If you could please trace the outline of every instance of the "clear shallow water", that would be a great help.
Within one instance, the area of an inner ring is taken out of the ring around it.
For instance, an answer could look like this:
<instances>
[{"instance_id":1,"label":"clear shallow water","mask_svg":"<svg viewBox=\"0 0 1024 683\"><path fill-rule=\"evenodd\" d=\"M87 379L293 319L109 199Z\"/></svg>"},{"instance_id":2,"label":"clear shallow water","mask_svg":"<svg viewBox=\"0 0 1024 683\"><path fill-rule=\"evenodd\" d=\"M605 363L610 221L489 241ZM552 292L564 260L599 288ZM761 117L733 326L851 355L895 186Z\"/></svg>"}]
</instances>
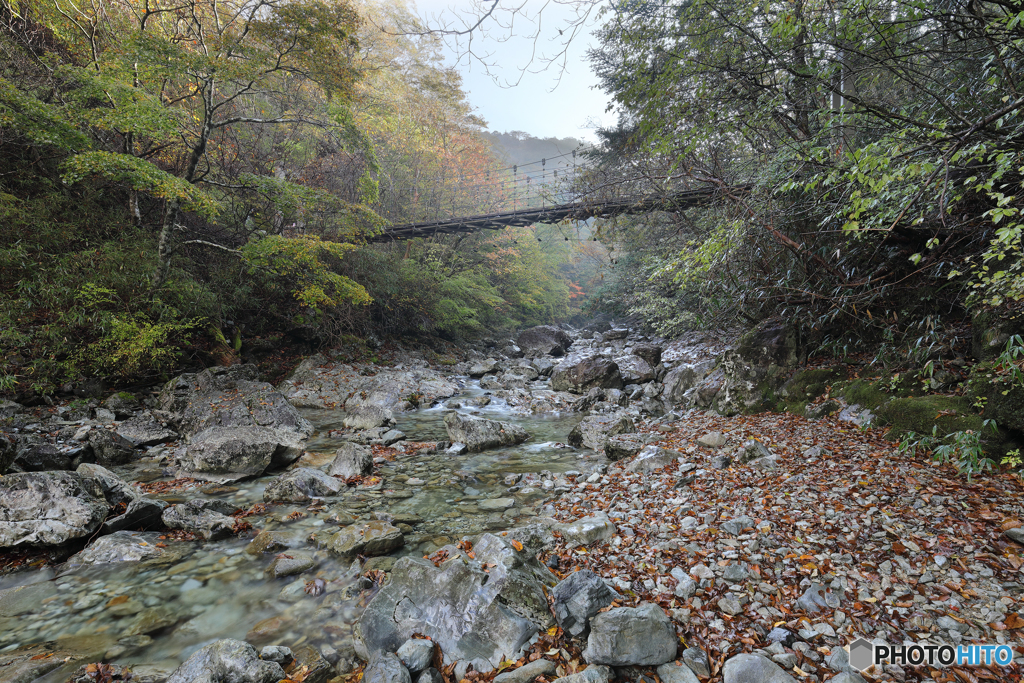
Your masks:
<instances>
[{"instance_id":1,"label":"clear shallow water","mask_svg":"<svg viewBox=\"0 0 1024 683\"><path fill-rule=\"evenodd\" d=\"M267 506L267 513L248 518L256 530L285 531L290 539L287 554L309 554L318 566L299 576L273 579L263 572L277 553L253 555L245 551L253 534L210 543L159 541L168 545L157 561L89 567L55 577L52 569L0 577L0 589L34 583L26 597L27 613L0 619L0 652L47 641L117 663L171 670L201 646L222 637L245 638L255 645L280 644L295 649L307 644L347 651L352 627L370 593L358 590L357 576L371 569L389 569L395 558L407 554L424 555L465 535L510 528L528 521L554 484L552 475L579 467L579 452L561 445L581 415L525 416L512 414L505 402L497 399L487 406L460 411L522 425L532 438L519 446L454 457L443 454L401 456L377 467L384 483L376 488L358 487L316 506L287 504ZM388 558L370 558L364 565L331 555L308 541L312 535L325 540L339 528L329 518L340 511L361 520L390 515L415 515L423 520L403 528L407 544ZM410 441L446 440L443 405L398 415L398 427ZM200 490L176 492L161 496L175 503L193 497L218 498L244 509L261 502L269 476L205 494ZM329 433L341 427L343 412L308 410L302 412L319 430L306 447L327 462L341 442ZM514 498L515 506L503 512L480 510L479 501L500 497ZM305 582L320 577L326 582L325 594L314 597L304 593ZM474 380L451 403L485 395ZM55 673L45 680L62 681L65 674ZM510 475L525 475L520 482L505 479Z\"/></svg>"}]
</instances>

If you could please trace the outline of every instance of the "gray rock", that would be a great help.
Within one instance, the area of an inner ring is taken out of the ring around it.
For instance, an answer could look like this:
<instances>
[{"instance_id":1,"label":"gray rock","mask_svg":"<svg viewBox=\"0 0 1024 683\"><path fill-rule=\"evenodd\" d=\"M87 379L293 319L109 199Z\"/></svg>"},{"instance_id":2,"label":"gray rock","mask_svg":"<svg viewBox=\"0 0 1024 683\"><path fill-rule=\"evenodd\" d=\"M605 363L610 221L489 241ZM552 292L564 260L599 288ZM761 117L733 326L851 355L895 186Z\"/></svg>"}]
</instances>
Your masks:
<instances>
[{"instance_id":1,"label":"gray rock","mask_svg":"<svg viewBox=\"0 0 1024 683\"><path fill-rule=\"evenodd\" d=\"M57 589L54 582L43 581L37 583L6 589L0 589L0 618L12 618L35 612L39 609L40 603L44 600L52 598L57 595Z\"/></svg>"},{"instance_id":2,"label":"gray rock","mask_svg":"<svg viewBox=\"0 0 1024 683\"><path fill-rule=\"evenodd\" d=\"M636 355L628 355L615 358L615 362L619 369L622 379L625 384L643 384L651 381L656 378L656 373L653 367L644 359Z\"/></svg>"},{"instance_id":3,"label":"gray rock","mask_svg":"<svg viewBox=\"0 0 1024 683\"><path fill-rule=\"evenodd\" d=\"M605 455L611 460L616 461L631 458L646 447L646 439L645 435L639 434L618 434L608 438L604 446Z\"/></svg>"},{"instance_id":4,"label":"gray rock","mask_svg":"<svg viewBox=\"0 0 1024 683\"><path fill-rule=\"evenodd\" d=\"M643 359L653 368L657 367L661 361L661 357L664 349L660 345L645 343L641 343L633 346L632 350L633 354Z\"/></svg>"},{"instance_id":5,"label":"gray rock","mask_svg":"<svg viewBox=\"0 0 1024 683\"><path fill-rule=\"evenodd\" d=\"M172 529L179 529L193 533L206 540L217 540L225 538L233 534L235 519L211 510L204 509L193 500L187 503L170 506L163 512L162 519L165 526Z\"/></svg>"},{"instance_id":6,"label":"gray rock","mask_svg":"<svg viewBox=\"0 0 1024 683\"><path fill-rule=\"evenodd\" d=\"M297 443L314 432L312 424L302 417L283 395L267 383L257 381L258 372L252 364L210 368L195 374L184 374L167 383L158 399L162 410L180 413L180 431L186 437L191 437L211 427L228 428L269 428L288 434L287 443Z\"/></svg>"},{"instance_id":7,"label":"gray rock","mask_svg":"<svg viewBox=\"0 0 1024 683\"><path fill-rule=\"evenodd\" d=\"M444 451L446 455L455 455L453 456L463 455L469 452L469 450L466 444L459 442L453 443Z\"/></svg>"},{"instance_id":8,"label":"gray rock","mask_svg":"<svg viewBox=\"0 0 1024 683\"><path fill-rule=\"evenodd\" d=\"M509 423L490 420L460 414L456 412L449 412L444 417L444 422L450 441L465 444L470 452L478 452L490 448L504 447L519 444L530 438L529 433L521 427Z\"/></svg>"},{"instance_id":9,"label":"gray rock","mask_svg":"<svg viewBox=\"0 0 1024 683\"><path fill-rule=\"evenodd\" d=\"M284 666L291 662L294 657L290 648L283 646L274 646L272 645L263 647L260 652L260 658L266 661L274 662Z\"/></svg>"},{"instance_id":10,"label":"gray rock","mask_svg":"<svg viewBox=\"0 0 1024 683\"><path fill-rule=\"evenodd\" d=\"M416 683L443 683L444 680L440 673L437 669L431 667L420 673L416 680Z\"/></svg>"},{"instance_id":11,"label":"gray rock","mask_svg":"<svg viewBox=\"0 0 1024 683\"><path fill-rule=\"evenodd\" d=\"M259 532L253 539L246 548L246 553L253 555L258 555L269 552L276 552L283 549L291 547L295 542L292 533L281 531L268 531L264 530Z\"/></svg>"},{"instance_id":12,"label":"gray rock","mask_svg":"<svg viewBox=\"0 0 1024 683\"><path fill-rule=\"evenodd\" d=\"M349 442L345 442L336 452L335 458L332 462L328 471L329 476L345 479L357 476L366 476L372 473L373 467L373 458L371 448Z\"/></svg>"},{"instance_id":13,"label":"gray rock","mask_svg":"<svg viewBox=\"0 0 1024 683\"><path fill-rule=\"evenodd\" d=\"M309 571L317 566L316 560L307 555L293 552L291 553L281 553L279 556L275 557L264 571L264 573L273 578L278 578L296 575Z\"/></svg>"},{"instance_id":14,"label":"gray rock","mask_svg":"<svg viewBox=\"0 0 1024 683\"><path fill-rule=\"evenodd\" d=\"M589 570L583 569L572 573L560 582L551 592L553 598L552 609L557 623L573 637L585 638L590 631L590 620L603 608L609 605L619 596L606 585L604 580Z\"/></svg>"},{"instance_id":15,"label":"gray rock","mask_svg":"<svg viewBox=\"0 0 1024 683\"><path fill-rule=\"evenodd\" d=\"M582 518L574 522L555 525L552 530L559 532L567 546L575 547L589 545L596 542L611 539L616 531L616 527L606 513L600 512L589 517Z\"/></svg>"},{"instance_id":16,"label":"gray rock","mask_svg":"<svg viewBox=\"0 0 1024 683\"><path fill-rule=\"evenodd\" d=\"M124 392L119 392L113 394L103 401L103 406L115 414L117 418L129 418L133 416L136 410L140 409L141 405L139 401L134 395Z\"/></svg>"},{"instance_id":17,"label":"gray rock","mask_svg":"<svg viewBox=\"0 0 1024 683\"><path fill-rule=\"evenodd\" d=\"M629 330L624 328L613 328L605 331L603 334L604 341L609 341L626 339L629 333Z\"/></svg>"},{"instance_id":18,"label":"gray rock","mask_svg":"<svg viewBox=\"0 0 1024 683\"><path fill-rule=\"evenodd\" d=\"M725 568L723 575L723 579L732 583L738 583L744 581L749 577L749 573L744 563L740 562L733 562Z\"/></svg>"},{"instance_id":19,"label":"gray rock","mask_svg":"<svg viewBox=\"0 0 1024 683\"><path fill-rule=\"evenodd\" d=\"M1009 529L1003 532L1006 537L1015 542L1024 545L1024 527L1015 528Z\"/></svg>"},{"instance_id":20,"label":"gray rock","mask_svg":"<svg viewBox=\"0 0 1024 683\"><path fill-rule=\"evenodd\" d=\"M161 444L178 438L178 433L167 427L152 417L144 416L138 416L125 421L116 427L116 433L135 446L143 447Z\"/></svg>"},{"instance_id":21,"label":"gray rock","mask_svg":"<svg viewBox=\"0 0 1024 683\"><path fill-rule=\"evenodd\" d=\"M479 501L478 504L479 509L483 511L503 511L515 506L515 499L504 497L503 498L489 499Z\"/></svg>"},{"instance_id":22,"label":"gray rock","mask_svg":"<svg viewBox=\"0 0 1024 683\"><path fill-rule=\"evenodd\" d=\"M543 325L531 328L523 331L516 339L516 343L527 356L548 355L561 358L572 344L572 338L564 331L552 326Z\"/></svg>"},{"instance_id":23,"label":"gray rock","mask_svg":"<svg viewBox=\"0 0 1024 683\"><path fill-rule=\"evenodd\" d=\"M74 462L76 454L66 450L62 450L53 442L34 435L22 435L15 445L15 456L13 462L22 472L45 472L61 470L70 470L76 467Z\"/></svg>"},{"instance_id":24,"label":"gray rock","mask_svg":"<svg viewBox=\"0 0 1024 683\"><path fill-rule=\"evenodd\" d=\"M524 354L521 348L514 344L509 344L502 348L502 353L510 358L522 358Z\"/></svg>"},{"instance_id":25,"label":"gray rock","mask_svg":"<svg viewBox=\"0 0 1024 683\"><path fill-rule=\"evenodd\" d=\"M401 662L396 654L389 652L382 652L373 657L365 668L362 679L363 683L411 683L411 677L409 672Z\"/></svg>"},{"instance_id":26,"label":"gray rock","mask_svg":"<svg viewBox=\"0 0 1024 683\"><path fill-rule=\"evenodd\" d=\"M684 650L682 654L682 660L693 673L702 678L709 678L711 674L707 653L702 649L698 647L691 647Z\"/></svg>"},{"instance_id":27,"label":"gray rock","mask_svg":"<svg viewBox=\"0 0 1024 683\"><path fill-rule=\"evenodd\" d=\"M626 467L626 471L633 472L642 472L649 473L667 466L676 461L679 457L679 452L652 445L649 445L639 452L632 462Z\"/></svg>"},{"instance_id":28,"label":"gray rock","mask_svg":"<svg viewBox=\"0 0 1024 683\"><path fill-rule=\"evenodd\" d=\"M677 661L660 665L656 670L659 678L662 683L699 683L699 680L693 671L681 661Z\"/></svg>"},{"instance_id":29,"label":"gray rock","mask_svg":"<svg viewBox=\"0 0 1024 683\"><path fill-rule=\"evenodd\" d=\"M434 649L434 645L432 641L421 639L409 639L397 650L396 654L404 666L414 675L429 668L433 659Z\"/></svg>"},{"instance_id":30,"label":"gray rock","mask_svg":"<svg viewBox=\"0 0 1024 683\"><path fill-rule=\"evenodd\" d=\"M554 369L551 376L551 388L555 391L566 391L581 394L594 387L603 388L622 388L624 384L618 367L614 362L602 357L593 357L571 364L561 364Z\"/></svg>"},{"instance_id":31,"label":"gray rock","mask_svg":"<svg viewBox=\"0 0 1024 683\"><path fill-rule=\"evenodd\" d=\"M490 373L496 372L499 368L498 361L492 358L487 359L476 363L470 367L467 374L471 377L478 378Z\"/></svg>"},{"instance_id":32,"label":"gray rock","mask_svg":"<svg viewBox=\"0 0 1024 683\"><path fill-rule=\"evenodd\" d=\"M353 524L345 527L336 533L328 540L327 547L333 553L342 556L353 556L359 554L367 556L374 556L383 555L388 553L404 544L404 537L401 531L384 520L375 520L370 522Z\"/></svg>"},{"instance_id":33,"label":"gray rock","mask_svg":"<svg viewBox=\"0 0 1024 683\"><path fill-rule=\"evenodd\" d=\"M371 600L359 621L359 628L366 657L398 648L416 632L428 636L440 647L447 665L454 661L466 662L482 673L490 671L504 659L518 660L524 648L538 632L553 624L544 591L544 583L553 584L553 576L530 553L517 551L499 538L485 532L474 545L475 559L471 560L453 545L443 548L450 558L438 567L428 560L403 556L393 567L390 581ZM492 564L487 574L481 567L485 564Z\"/></svg>"},{"instance_id":34,"label":"gray rock","mask_svg":"<svg viewBox=\"0 0 1024 683\"><path fill-rule=\"evenodd\" d=\"M503 672L493 679L493 683L531 683L540 676L549 676L556 672L556 664L549 660L541 658L530 662L515 670Z\"/></svg>"},{"instance_id":35,"label":"gray rock","mask_svg":"<svg viewBox=\"0 0 1024 683\"><path fill-rule=\"evenodd\" d=\"M732 459L725 455L720 454L712 457L710 464L713 469L727 469L732 463Z\"/></svg>"},{"instance_id":36,"label":"gray rock","mask_svg":"<svg viewBox=\"0 0 1024 683\"><path fill-rule=\"evenodd\" d=\"M847 672L842 672L835 676L829 679L829 683L866 683L866 681L857 671L845 671Z\"/></svg>"},{"instance_id":37,"label":"gray rock","mask_svg":"<svg viewBox=\"0 0 1024 683\"><path fill-rule=\"evenodd\" d=\"M723 668L723 677L724 683L793 683L795 679L784 671L781 667L765 657L753 654L738 654L727 660Z\"/></svg>"},{"instance_id":38,"label":"gray rock","mask_svg":"<svg viewBox=\"0 0 1024 683\"><path fill-rule=\"evenodd\" d=\"M671 405L687 404L687 392L698 385L711 373L715 366L715 361L704 361L696 364L683 364L668 372L662 380L664 387L661 397L665 402Z\"/></svg>"},{"instance_id":39,"label":"gray rock","mask_svg":"<svg viewBox=\"0 0 1024 683\"><path fill-rule=\"evenodd\" d=\"M304 467L290 470L270 482L265 489L263 497L264 501L306 502L316 498L321 498L338 495L345 485L338 479L314 468Z\"/></svg>"},{"instance_id":40,"label":"gray rock","mask_svg":"<svg viewBox=\"0 0 1024 683\"><path fill-rule=\"evenodd\" d=\"M592 665L587 667L584 671L562 677L556 679L551 683L611 683L613 676L613 672L610 667L601 665Z\"/></svg>"},{"instance_id":41,"label":"gray rock","mask_svg":"<svg viewBox=\"0 0 1024 683\"><path fill-rule=\"evenodd\" d=\"M390 427L394 425L394 417L392 411L380 405L369 404L355 407L349 411L343 421L345 427L356 430L372 429L378 427Z\"/></svg>"},{"instance_id":42,"label":"gray rock","mask_svg":"<svg viewBox=\"0 0 1024 683\"><path fill-rule=\"evenodd\" d=\"M596 615L591 621L591 630L583 656L587 662L612 666L658 666L674 659L679 641L671 622L659 606L649 603L643 603L636 608L620 607Z\"/></svg>"},{"instance_id":43,"label":"gray rock","mask_svg":"<svg viewBox=\"0 0 1024 683\"><path fill-rule=\"evenodd\" d=\"M754 527L755 523L754 519L745 515L743 515L721 523L719 528L728 533L734 535L741 535L745 529Z\"/></svg>"},{"instance_id":44,"label":"gray rock","mask_svg":"<svg viewBox=\"0 0 1024 683\"><path fill-rule=\"evenodd\" d=\"M101 537L92 542L88 547L68 559L65 565L66 569L88 565L136 562L160 556L164 553L163 549L157 546L159 542L159 534L155 532L118 531L110 535Z\"/></svg>"},{"instance_id":45,"label":"gray rock","mask_svg":"<svg viewBox=\"0 0 1024 683\"><path fill-rule=\"evenodd\" d=\"M405 439L405 434L399 430L391 429L382 434L380 438L381 445L389 446L401 440Z\"/></svg>"},{"instance_id":46,"label":"gray rock","mask_svg":"<svg viewBox=\"0 0 1024 683\"><path fill-rule=\"evenodd\" d=\"M13 438L3 433L0 433L0 476L6 474L15 460L17 452L17 447Z\"/></svg>"},{"instance_id":47,"label":"gray rock","mask_svg":"<svg viewBox=\"0 0 1024 683\"><path fill-rule=\"evenodd\" d=\"M56 471L12 474L0 478L0 549L22 546L54 546L91 535L100 527L109 510L109 506L98 484L71 472Z\"/></svg>"},{"instance_id":48,"label":"gray rock","mask_svg":"<svg viewBox=\"0 0 1024 683\"><path fill-rule=\"evenodd\" d=\"M747 463L760 458L772 456L774 454L762 443L755 439L751 439L744 442L738 454L738 459L740 463Z\"/></svg>"},{"instance_id":49,"label":"gray rock","mask_svg":"<svg viewBox=\"0 0 1024 683\"><path fill-rule=\"evenodd\" d=\"M727 595L717 601L717 605L720 610L728 615L733 616L740 614L743 612L742 606L738 600L730 595Z\"/></svg>"},{"instance_id":50,"label":"gray rock","mask_svg":"<svg viewBox=\"0 0 1024 683\"><path fill-rule=\"evenodd\" d=\"M780 643L784 646L789 647L795 642L797 638L795 634L785 628L775 627L767 634L766 638L769 642Z\"/></svg>"},{"instance_id":51,"label":"gray rock","mask_svg":"<svg viewBox=\"0 0 1024 683\"><path fill-rule=\"evenodd\" d=\"M124 512L120 515L107 518L101 526L100 533L107 534L124 529L153 529L162 525L161 516L167 505L165 501L146 497L140 494L137 489L102 466L90 463L84 463L77 468L76 473L85 480L91 480L98 486L107 502L112 508L124 504Z\"/></svg>"},{"instance_id":52,"label":"gray rock","mask_svg":"<svg viewBox=\"0 0 1024 683\"><path fill-rule=\"evenodd\" d=\"M294 432L261 427L235 427L229 428L213 427L195 435L190 442L184 455L179 462L181 473L190 477L221 482L234 482L260 475L271 466L282 466L298 458L301 453L301 442Z\"/></svg>"},{"instance_id":53,"label":"gray rock","mask_svg":"<svg viewBox=\"0 0 1024 683\"><path fill-rule=\"evenodd\" d=\"M698 437L697 441L700 445L711 448L722 448L728 441L728 437L720 432L711 432Z\"/></svg>"},{"instance_id":54,"label":"gray rock","mask_svg":"<svg viewBox=\"0 0 1024 683\"><path fill-rule=\"evenodd\" d=\"M797 600L795 605L797 609L805 610L809 613L815 613L827 610L833 610L839 608L841 601L840 596L827 588L816 582L812 582L802 596Z\"/></svg>"},{"instance_id":55,"label":"gray rock","mask_svg":"<svg viewBox=\"0 0 1024 683\"><path fill-rule=\"evenodd\" d=\"M225 639L216 641L198 650L171 674L166 683L275 683L287 677L279 663L261 660L255 648L245 642L231 639Z\"/></svg>"},{"instance_id":56,"label":"gray rock","mask_svg":"<svg viewBox=\"0 0 1024 683\"><path fill-rule=\"evenodd\" d=\"M772 661L787 669L793 669L797 664L798 660L796 655L792 653L783 653L779 654L772 655Z\"/></svg>"},{"instance_id":57,"label":"gray rock","mask_svg":"<svg viewBox=\"0 0 1024 683\"><path fill-rule=\"evenodd\" d=\"M334 669L330 662L323 656L319 649L308 645L298 648L294 653L294 667L300 670L305 668L306 673L302 683L325 683L330 679L335 677Z\"/></svg>"},{"instance_id":58,"label":"gray rock","mask_svg":"<svg viewBox=\"0 0 1024 683\"><path fill-rule=\"evenodd\" d=\"M595 450L602 450L611 436L636 432L636 426L628 415L593 415L586 417L571 430L566 441L571 445L578 448L585 447Z\"/></svg>"}]
</instances>

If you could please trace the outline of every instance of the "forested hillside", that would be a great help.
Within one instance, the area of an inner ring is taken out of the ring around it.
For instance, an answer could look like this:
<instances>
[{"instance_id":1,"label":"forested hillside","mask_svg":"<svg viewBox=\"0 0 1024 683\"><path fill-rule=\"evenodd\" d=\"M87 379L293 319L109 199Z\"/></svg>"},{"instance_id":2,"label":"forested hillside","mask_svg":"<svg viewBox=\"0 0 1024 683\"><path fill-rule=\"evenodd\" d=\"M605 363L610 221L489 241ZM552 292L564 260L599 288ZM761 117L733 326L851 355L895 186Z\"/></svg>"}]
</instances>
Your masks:
<instances>
[{"instance_id":1,"label":"forested hillside","mask_svg":"<svg viewBox=\"0 0 1024 683\"><path fill-rule=\"evenodd\" d=\"M539 242L531 227L490 235L439 238L396 244L367 244L386 225L434 218L449 209L482 213L500 208L507 197L502 187L464 181L501 165L464 95L458 73L443 64L437 37L391 33L378 28L393 21L415 26L417 20L402 3L352 4L344 1L194 0L169 5L116 2L4 2L2 7L0 119L0 389L26 396L45 394L93 375L123 381L151 379L188 364L228 362L244 348L272 347L283 341L336 342L346 335L433 334L455 337L564 318L578 306L580 288L571 278L594 277L596 265L579 265L577 242Z\"/></svg>"}]
</instances>

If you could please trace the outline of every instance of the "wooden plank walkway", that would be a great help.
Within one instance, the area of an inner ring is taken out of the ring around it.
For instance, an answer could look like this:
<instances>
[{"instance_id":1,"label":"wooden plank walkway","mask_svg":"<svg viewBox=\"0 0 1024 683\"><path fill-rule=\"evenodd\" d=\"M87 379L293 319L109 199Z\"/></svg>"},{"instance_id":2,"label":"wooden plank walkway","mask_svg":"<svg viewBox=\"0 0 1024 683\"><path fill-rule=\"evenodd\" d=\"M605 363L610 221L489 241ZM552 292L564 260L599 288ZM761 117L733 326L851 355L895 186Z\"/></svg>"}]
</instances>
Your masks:
<instances>
[{"instance_id":1,"label":"wooden plank walkway","mask_svg":"<svg viewBox=\"0 0 1024 683\"><path fill-rule=\"evenodd\" d=\"M622 198L604 201L577 202L543 208L535 208L473 216L452 218L389 227L381 234L371 238L370 242L386 242L433 236L439 234L467 233L540 223L557 223L563 220L586 220L592 218L604 218L620 215L648 213L654 211L673 211L715 201L725 195L726 191L745 191L748 187L731 187L724 191L720 188L712 188L682 191L671 195Z\"/></svg>"}]
</instances>

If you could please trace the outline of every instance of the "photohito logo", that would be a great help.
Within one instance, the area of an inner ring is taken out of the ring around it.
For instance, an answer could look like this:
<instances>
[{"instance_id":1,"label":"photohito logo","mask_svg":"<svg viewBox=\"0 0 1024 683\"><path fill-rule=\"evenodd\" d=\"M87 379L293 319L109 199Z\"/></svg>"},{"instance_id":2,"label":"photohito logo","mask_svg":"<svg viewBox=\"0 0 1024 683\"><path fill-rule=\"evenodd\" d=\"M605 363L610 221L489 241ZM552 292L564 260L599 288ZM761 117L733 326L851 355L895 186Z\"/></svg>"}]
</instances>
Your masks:
<instances>
[{"instance_id":1,"label":"photohito logo","mask_svg":"<svg viewBox=\"0 0 1024 683\"><path fill-rule=\"evenodd\" d=\"M874 665L889 664L918 666L922 665L937 666L967 666L990 665L1009 666L1013 661L1013 650L1009 645L999 644L969 644L963 645L941 644L876 644L860 637L849 645L849 662L852 667L863 671Z\"/></svg>"}]
</instances>

